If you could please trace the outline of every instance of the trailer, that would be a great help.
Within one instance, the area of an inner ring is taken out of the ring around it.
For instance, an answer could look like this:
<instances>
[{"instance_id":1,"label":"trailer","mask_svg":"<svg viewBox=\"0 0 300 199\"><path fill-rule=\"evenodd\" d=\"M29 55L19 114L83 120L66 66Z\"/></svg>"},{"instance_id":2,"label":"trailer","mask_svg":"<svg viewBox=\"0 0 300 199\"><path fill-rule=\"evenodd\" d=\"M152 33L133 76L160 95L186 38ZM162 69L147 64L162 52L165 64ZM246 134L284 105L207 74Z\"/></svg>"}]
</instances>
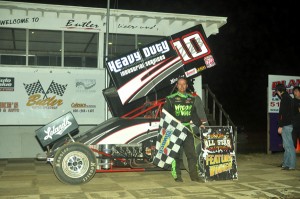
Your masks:
<instances>
[{"instance_id":1,"label":"trailer","mask_svg":"<svg viewBox=\"0 0 300 199\"><path fill-rule=\"evenodd\" d=\"M110 87L103 90L103 94L110 110L112 117L85 132L79 132L78 124L71 112L67 113L36 130L36 137L46 153L37 159L44 159L52 165L56 177L62 182L68 184L81 184L89 182L96 173L107 172L116 172L160 170L157 166L153 165L152 161L156 153L156 144L162 107L165 101L165 97L173 92L177 78L183 76L187 78L192 92L193 90L193 79L200 75L202 71L216 65L216 64L201 24L162 39L128 53L119 57L106 61L106 68L111 79Z\"/></svg>"}]
</instances>

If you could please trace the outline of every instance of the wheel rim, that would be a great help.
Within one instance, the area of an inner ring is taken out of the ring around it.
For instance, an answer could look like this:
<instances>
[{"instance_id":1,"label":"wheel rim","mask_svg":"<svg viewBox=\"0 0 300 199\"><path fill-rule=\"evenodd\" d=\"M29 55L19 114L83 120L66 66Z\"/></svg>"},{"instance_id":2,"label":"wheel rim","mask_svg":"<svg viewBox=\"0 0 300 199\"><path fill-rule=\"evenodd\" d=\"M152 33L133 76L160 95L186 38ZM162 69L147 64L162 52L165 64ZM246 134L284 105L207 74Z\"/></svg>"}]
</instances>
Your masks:
<instances>
[{"instance_id":1,"label":"wheel rim","mask_svg":"<svg viewBox=\"0 0 300 199\"><path fill-rule=\"evenodd\" d=\"M89 162L87 157L84 153L77 151L75 151L70 153L65 156L62 162L62 168L65 174L70 177L73 178L78 178L83 176L88 170L89 166Z\"/></svg>"}]
</instances>

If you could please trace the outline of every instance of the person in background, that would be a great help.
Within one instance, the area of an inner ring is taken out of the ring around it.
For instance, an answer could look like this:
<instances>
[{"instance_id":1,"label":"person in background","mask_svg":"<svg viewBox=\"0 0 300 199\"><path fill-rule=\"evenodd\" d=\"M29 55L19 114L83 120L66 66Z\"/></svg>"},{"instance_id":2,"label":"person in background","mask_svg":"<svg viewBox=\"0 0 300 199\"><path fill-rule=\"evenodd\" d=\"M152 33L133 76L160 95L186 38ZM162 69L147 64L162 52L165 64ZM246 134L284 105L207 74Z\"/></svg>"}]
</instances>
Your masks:
<instances>
[{"instance_id":1,"label":"person in background","mask_svg":"<svg viewBox=\"0 0 300 199\"><path fill-rule=\"evenodd\" d=\"M296 154L292 137L293 125L292 127L293 112L292 107L293 102L293 98L288 94L284 85L282 84L277 84L275 90L276 94L278 95L281 101L280 104L279 110L278 127L278 133L282 136L284 151L282 170L295 170L296 164Z\"/></svg>"},{"instance_id":2,"label":"person in background","mask_svg":"<svg viewBox=\"0 0 300 199\"><path fill-rule=\"evenodd\" d=\"M191 122L198 127L204 128L205 127L202 123L200 117L198 116L195 103L196 99L192 94L186 92L188 85L187 79L183 78L184 77L179 77L176 86L178 91L177 92L166 97L166 101L163 108L177 119L184 125L191 129ZM188 133L186 138L181 146L183 149L186 155L188 163L190 179L197 182L203 182L199 177L197 169L197 155L195 150L194 141L194 134L192 133ZM181 175L181 165L180 156L174 159L172 166L172 175L176 182L183 182Z\"/></svg>"},{"instance_id":3,"label":"person in background","mask_svg":"<svg viewBox=\"0 0 300 199\"><path fill-rule=\"evenodd\" d=\"M300 88L299 86L295 86L293 89L293 93L294 97L293 102L294 102L293 107L294 112L293 123L293 130L292 135L294 143L294 147L297 148L297 139L299 139L300 141Z\"/></svg>"}]
</instances>

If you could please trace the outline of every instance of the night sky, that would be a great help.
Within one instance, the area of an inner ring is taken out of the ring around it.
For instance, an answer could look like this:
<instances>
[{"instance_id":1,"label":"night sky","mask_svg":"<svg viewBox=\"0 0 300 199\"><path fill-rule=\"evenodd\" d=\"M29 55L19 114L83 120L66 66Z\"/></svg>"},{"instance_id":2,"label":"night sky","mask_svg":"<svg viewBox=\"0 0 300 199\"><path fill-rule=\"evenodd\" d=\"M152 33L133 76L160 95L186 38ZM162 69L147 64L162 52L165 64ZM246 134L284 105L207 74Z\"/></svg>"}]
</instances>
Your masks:
<instances>
[{"instance_id":1,"label":"night sky","mask_svg":"<svg viewBox=\"0 0 300 199\"><path fill-rule=\"evenodd\" d=\"M297 40L296 31L299 22L295 20L299 18L296 2L291 0L279 1L263 0L265 1L233 0L212 0L208 1L194 0L122 0L111 0L110 8L115 9L140 10L148 11L202 15L227 17L227 24L220 28L219 34L208 37L208 41L217 63L217 65L211 69L203 71L203 83L208 85L222 104L226 111L231 117L234 123L239 126L244 126L245 130L254 133L266 132L267 128L267 92L268 74L279 75L283 75L300 76L300 68L298 64L298 57L299 48L296 44ZM51 4L61 4L88 7L93 7L106 8L107 2L103 0L77 1L48 1ZM35 3L47 3L47 1L27 1Z\"/></svg>"}]
</instances>

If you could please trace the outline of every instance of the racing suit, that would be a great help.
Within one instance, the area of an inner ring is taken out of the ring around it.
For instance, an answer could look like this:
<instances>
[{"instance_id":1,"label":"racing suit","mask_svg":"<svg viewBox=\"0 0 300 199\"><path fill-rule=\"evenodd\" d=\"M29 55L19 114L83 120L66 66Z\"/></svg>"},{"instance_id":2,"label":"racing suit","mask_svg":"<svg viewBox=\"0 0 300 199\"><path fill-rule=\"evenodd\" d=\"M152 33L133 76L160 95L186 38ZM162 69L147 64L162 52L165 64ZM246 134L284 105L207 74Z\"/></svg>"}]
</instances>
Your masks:
<instances>
[{"instance_id":1,"label":"racing suit","mask_svg":"<svg viewBox=\"0 0 300 199\"><path fill-rule=\"evenodd\" d=\"M162 107L177 119L184 125L191 129L190 123L192 122L194 124L199 128L201 124L201 120L197 114L195 103L196 98L192 95L187 93L183 94L178 92L171 95L167 96L165 105ZM197 155L195 151L194 140L193 133L188 133L186 138L183 143L182 146L187 158L189 170L189 174L192 181L196 181L199 179L197 169ZM172 175L175 180L181 179L181 163L179 155L178 155L173 162L172 167Z\"/></svg>"}]
</instances>

